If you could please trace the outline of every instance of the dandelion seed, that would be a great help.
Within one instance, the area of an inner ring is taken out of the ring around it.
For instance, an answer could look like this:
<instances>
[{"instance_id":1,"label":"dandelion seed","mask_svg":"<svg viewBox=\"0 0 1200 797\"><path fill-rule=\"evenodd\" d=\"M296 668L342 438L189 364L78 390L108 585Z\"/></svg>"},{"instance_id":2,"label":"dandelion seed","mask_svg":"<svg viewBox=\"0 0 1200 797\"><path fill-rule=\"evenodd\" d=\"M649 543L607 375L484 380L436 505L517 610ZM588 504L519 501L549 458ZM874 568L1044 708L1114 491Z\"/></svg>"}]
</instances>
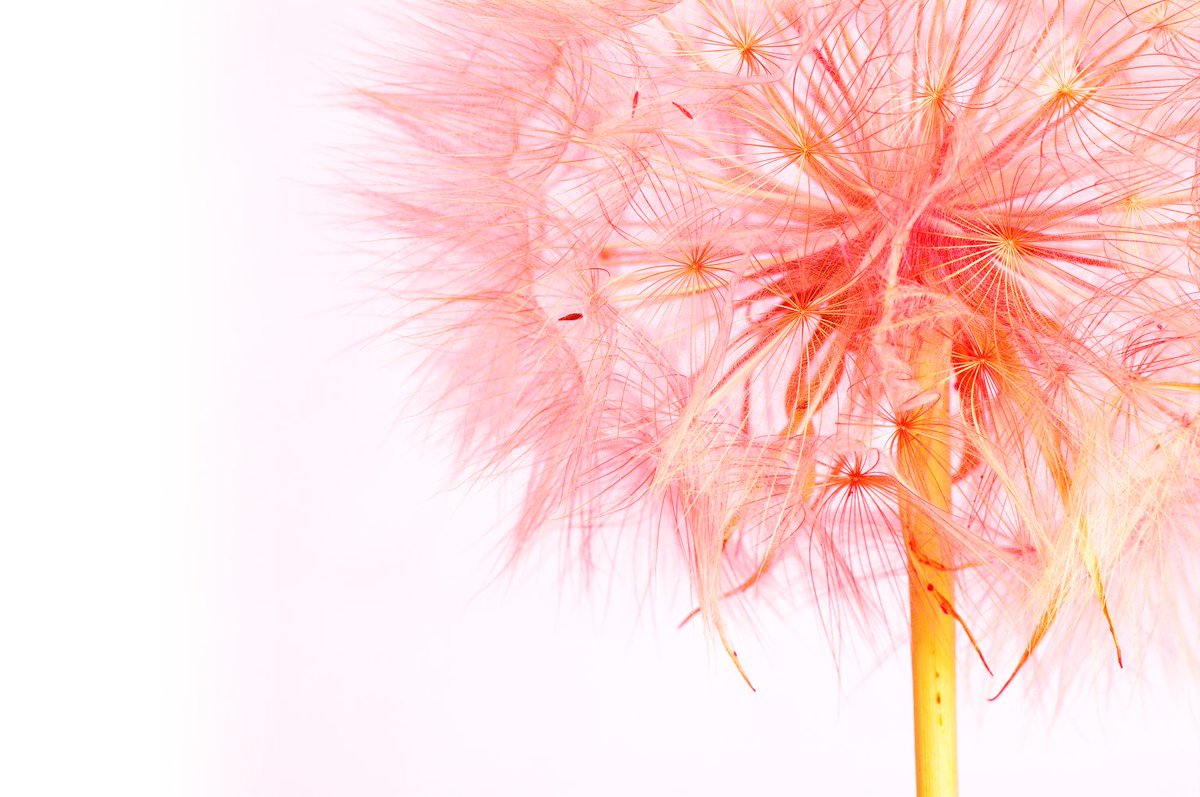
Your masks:
<instances>
[{"instance_id":1,"label":"dandelion seed","mask_svg":"<svg viewBox=\"0 0 1200 797\"><path fill-rule=\"evenodd\" d=\"M363 94L387 140L367 193L397 238L416 324L437 334L430 369L445 378L447 406L464 407L463 444L490 466L525 468L527 497L513 534L514 556L556 531L591 545L622 528L676 538L698 608L741 674L723 607L758 592L806 582L833 645L847 627L880 628L905 611L912 649L919 795L955 794L955 628L961 628L982 663L1007 659L1002 692L1050 645L1100 633L1124 667L1127 641L1151 630L1164 605L1200 604L1195 580L1162 580L1163 562L1195 562L1200 466L1200 152L1200 17L1190 3L1111 0L834 0L817 6L797 0L445 1L407 23L419 33L399 72Z\"/></svg>"}]
</instances>

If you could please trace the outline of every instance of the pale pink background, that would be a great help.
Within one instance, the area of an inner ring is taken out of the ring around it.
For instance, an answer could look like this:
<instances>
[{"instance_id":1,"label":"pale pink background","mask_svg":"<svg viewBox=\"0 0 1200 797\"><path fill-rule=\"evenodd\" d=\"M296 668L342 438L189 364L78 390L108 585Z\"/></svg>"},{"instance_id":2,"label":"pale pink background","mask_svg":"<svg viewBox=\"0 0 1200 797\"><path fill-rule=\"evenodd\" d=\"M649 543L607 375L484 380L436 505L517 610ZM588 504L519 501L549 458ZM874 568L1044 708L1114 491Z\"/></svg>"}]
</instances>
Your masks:
<instances>
[{"instance_id":1,"label":"pale pink background","mask_svg":"<svg viewBox=\"0 0 1200 797\"><path fill-rule=\"evenodd\" d=\"M61 715L68 727L72 710L107 717L67 736L56 754L9 773L31 787L7 794L178 794L220 797L568 797L598 795L903 795L911 792L907 667L903 653L878 664L865 655L843 662L841 683L812 613L791 610L743 628L738 645L760 691L751 694L697 628L673 628L689 607L667 576L658 600L640 604L631 581L603 573L590 594L574 581L563 591L553 560L492 583L499 495L494 489L449 490L455 479L445 449L421 440L425 427L402 416L406 385L396 346L367 340L387 323L378 306L356 306L371 258L349 253L352 236L337 222L327 166L353 129L331 95L355 27L370 23L357 2L215 0L170 11L162 38L171 81L166 98L168 257L170 309L162 316L168 410L160 419L169 449L162 469L142 463L139 475L170 480L161 490L167 533L157 542L108 517L112 538L140 556L108 556L109 577L86 580L75 604L113 626L90 647L141 663L90 676ZM984 679L968 678L960 698L962 795L1200 795L1200 718L1162 682L1073 703L1058 713L1033 709L1019 693L992 705ZM118 601L103 592L124 582L151 589ZM95 461L96 478L103 482L132 463ZM79 759L108 765L96 778L70 769ZM140 765L161 780L156 787L119 769ZM37 718L37 699L21 705Z\"/></svg>"}]
</instances>

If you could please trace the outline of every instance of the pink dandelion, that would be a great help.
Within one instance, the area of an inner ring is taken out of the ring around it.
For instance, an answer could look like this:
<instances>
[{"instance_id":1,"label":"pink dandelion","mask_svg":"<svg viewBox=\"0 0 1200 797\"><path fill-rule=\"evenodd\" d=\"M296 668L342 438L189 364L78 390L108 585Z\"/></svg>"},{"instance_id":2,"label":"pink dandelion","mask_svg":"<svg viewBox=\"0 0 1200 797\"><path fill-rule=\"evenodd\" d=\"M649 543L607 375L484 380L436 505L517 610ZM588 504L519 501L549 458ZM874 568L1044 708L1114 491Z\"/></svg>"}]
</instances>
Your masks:
<instances>
[{"instance_id":1,"label":"pink dandelion","mask_svg":"<svg viewBox=\"0 0 1200 797\"><path fill-rule=\"evenodd\" d=\"M1054 637L1063 648L1104 640L1117 667L1167 612L1200 604L1184 570L1200 543L1200 96L1200 13L1191 2L1139 2L783 0L446 1L405 19L417 44L379 61L384 76L363 93L385 136L367 193L395 238L407 331L431 335L440 406L459 412L465 451L486 468L519 471L526 496L511 539L514 559L545 537L566 535L584 556L597 541L632 532L676 541L702 617L742 671L722 607L762 592L812 597L833 640L850 628L907 627L911 641L918 795L956 794L955 721L956 641L1002 692Z\"/></svg>"}]
</instances>

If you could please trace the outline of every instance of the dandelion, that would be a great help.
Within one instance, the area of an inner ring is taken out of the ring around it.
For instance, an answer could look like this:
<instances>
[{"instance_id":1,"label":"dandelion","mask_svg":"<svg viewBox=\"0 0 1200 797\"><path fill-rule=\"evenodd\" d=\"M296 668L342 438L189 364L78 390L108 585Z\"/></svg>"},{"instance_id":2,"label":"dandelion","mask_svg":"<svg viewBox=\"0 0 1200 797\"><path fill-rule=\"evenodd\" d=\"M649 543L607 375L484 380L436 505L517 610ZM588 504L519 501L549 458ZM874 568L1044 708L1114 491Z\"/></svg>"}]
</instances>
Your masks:
<instances>
[{"instance_id":1,"label":"dandelion","mask_svg":"<svg viewBox=\"0 0 1200 797\"><path fill-rule=\"evenodd\" d=\"M514 558L548 534L565 534L583 550L621 529L676 538L701 614L740 669L721 606L802 574L832 637L852 622L869 629L907 606L912 658L918 795L954 795L956 635L1004 690L1058 631L1099 628L1117 664L1164 606L1197 601L1195 583L1163 577L1200 546L1200 220L1200 14L1191 2L1005 0L679 0L447 0L406 18L415 44L383 63L385 77L361 93L387 137L366 192L399 242L397 278L415 329L433 330L444 405L460 410L465 449L491 468L524 469L527 487L512 537Z\"/></svg>"}]
</instances>

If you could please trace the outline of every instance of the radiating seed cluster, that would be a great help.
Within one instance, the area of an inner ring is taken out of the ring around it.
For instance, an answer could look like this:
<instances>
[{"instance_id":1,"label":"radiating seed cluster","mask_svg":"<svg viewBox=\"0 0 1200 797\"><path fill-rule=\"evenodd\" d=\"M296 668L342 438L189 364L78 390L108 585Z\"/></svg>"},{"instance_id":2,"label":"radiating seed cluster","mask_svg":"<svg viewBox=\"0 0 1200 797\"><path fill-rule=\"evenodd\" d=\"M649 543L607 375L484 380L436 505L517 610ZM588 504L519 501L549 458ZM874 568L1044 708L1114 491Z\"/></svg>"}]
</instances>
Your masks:
<instances>
[{"instance_id":1,"label":"radiating seed cluster","mask_svg":"<svg viewBox=\"0 0 1200 797\"><path fill-rule=\"evenodd\" d=\"M615 3L480 0L437 4L408 22L416 41L364 96L388 137L368 193L400 241L397 273L417 328L435 333L430 365L446 378L445 404L463 410L466 450L491 466L524 469L528 493L515 529L516 552L551 531L593 548L631 528L678 539L703 613L723 633L723 600L783 584L813 592L834 636L849 618L878 617L901 603L912 556L899 530L899 506L916 495L898 460L898 438L950 441L953 471L951 510L927 507L961 586L952 610L984 650L1013 638L1022 664L1064 614L1113 638L1137 633L1148 602L1197 599L1169 570L1200 544L1196 512L1200 445L1200 224L1200 14L1193 3L976 1L828 2L697 0ZM914 382L912 351L930 339L945 339L949 421L921 425L933 397Z\"/></svg>"}]
</instances>

